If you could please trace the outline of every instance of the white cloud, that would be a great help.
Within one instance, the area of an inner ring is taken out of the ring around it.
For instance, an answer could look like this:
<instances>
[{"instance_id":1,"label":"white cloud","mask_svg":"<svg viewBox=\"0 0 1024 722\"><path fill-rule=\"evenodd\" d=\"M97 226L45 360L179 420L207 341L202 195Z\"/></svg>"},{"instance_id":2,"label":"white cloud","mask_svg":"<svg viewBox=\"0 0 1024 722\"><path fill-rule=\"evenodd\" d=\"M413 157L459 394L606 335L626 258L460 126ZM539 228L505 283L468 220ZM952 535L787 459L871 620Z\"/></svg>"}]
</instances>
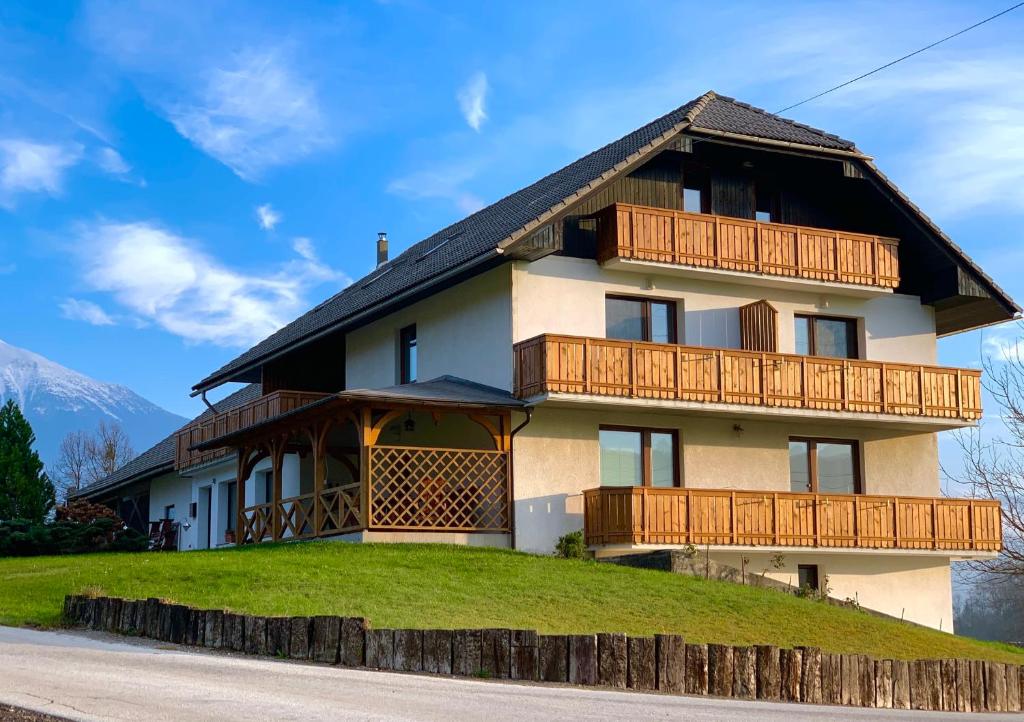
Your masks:
<instances>
[{"instance_id":1,"label":"white cloud","mask_svg":"<svg viewBox=\"0 0 1024 722\"><path fill-rule=\"evenodd\" d=\"M463 116L469 126L474 130L479 132L482 122L488 118L485 105L488 88L487 76L482 72L475 72L459 90L457 94L458 103Z\"/></svg>"},{"instance_id":2,"label":"white cloud","mask_svg":"<svg viewBox=\"0 0 1024 722\"><path fill-rule=\"evenodd\" d=\"M482 208L484 203L478 196L464 189L464 185L475 177L477 172L473 164L467 165L455 165L432 170L415 172L391 181L386 189L390 192L412 200L440 199L452 202L459 211L467 215Z\"/></svg>"},{"instance_id":3,"label":"white cloud","mask_svg":"<svg viewBox=\"0 0 1024 722\"><path fill-rule=\"evenodd\" d=\"M293 241L293 250L299 255L309 261L317 262L318 260L314 247L310 239L305 237L296 237Z\"/></svg>"},{"instance_id":4,"label":"white cloud","mask_svg":"<svg viewBox=\"0 0 1024 722\"><path fill-rule=\"evenodd\" d=\"M94 290L107 293L128 312L145 322L150 322L192 343L208 343L231 347L248 346L266 337L304 311L309 305L306 295L316 284L328 281L340 284L349 283L349 278L318 261L309 241L304 248L307 253L280 264L277 269L262 273L246 272L228 267L205 251L198 242L179 235L155 223L145 222L127 223L100 222L80 227L77 239L86 284Z\"/></svg>"},{"instance_id":5,"label":"white cloud","mask_svg":"<svg viewBox=\"0 0 1024 722\"><path fill-rule=\"evenodd\" d=\"M245 180L257 180L267 169L296 161L330 144L315 87L293 69L276 52L251 50L236 55L229 64L207 71L200 88L184 91L187 99L162 102L162 106L178 132L203 151L226 165Z\"/></svg>"},{"instance_id":6,"label":"white cloud","mask_svg":"<svg viewBox=\"0 0 1024 722\"><path fill-rule=\"evenodd\" d=\"M271 204L264 204L256 207L256 214L258 222L261 228L268 231L273 230L276 225L282 220L281 214L272 208Z\"/></svg>"},{"instance_id":7,"label":"white cloud","mask_svg":"<svg viewBox=\"0 0 1024 722\"><path fill-rule=\"evenodd\" d=\"M0 204L11 208L15 196L20 193L45 193L56 197L62 192L64 177L68 169L75 165L81 157L82 147L76 144L49 144L14 138L0 139Z\"/></svg>"},{"instance_id":8,"label":"white cloud","mask_svg":"<svg viewBox=\"0 0 1024 722\"><path fill-rule=\"evenodd\" d=\"M91 301L69 298L60 304L63 317L70 320L83 321L90 324L99 326L114 325L116 321L97 305Z\"/></svg>"},{"instance_id":9,"label":"white cloud","mask_svg":"<svg viewBox=\"0 0 1024 722\"><path fill-rule=\"evenodd\" d=\"M127 175L132 169L117 150L109 146L101 148L97 151L97 163L102 170L113 175Z\"/></svg>"}]
</instances>

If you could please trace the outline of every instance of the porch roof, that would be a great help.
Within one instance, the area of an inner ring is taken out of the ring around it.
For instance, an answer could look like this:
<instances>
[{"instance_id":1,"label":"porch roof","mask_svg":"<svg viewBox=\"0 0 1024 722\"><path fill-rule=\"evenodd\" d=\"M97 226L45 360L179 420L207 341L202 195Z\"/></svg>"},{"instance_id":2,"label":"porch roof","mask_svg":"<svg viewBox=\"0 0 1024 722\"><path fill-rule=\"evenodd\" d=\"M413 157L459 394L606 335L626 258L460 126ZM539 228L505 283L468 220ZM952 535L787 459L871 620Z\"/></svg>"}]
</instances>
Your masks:
<instances>
[{"instance_id":1,"label":"porch roof","mask_svg":"<svg viewBox=\"0 0 1024 722\"><path fill-rule=\"evenodd\" d=\"M285 420L301 416L329 406L359 406L371 403L390 404L413 407L445 407L471 409L513 410L528 407L528 403L516 398L509 391L477 383L458 377L446 375L426 381L373 389L350 389L332 394L300 407L263 421L191 446L190 450L203 451L230 445L235 440Z\"/></svg>"}]
</instances>

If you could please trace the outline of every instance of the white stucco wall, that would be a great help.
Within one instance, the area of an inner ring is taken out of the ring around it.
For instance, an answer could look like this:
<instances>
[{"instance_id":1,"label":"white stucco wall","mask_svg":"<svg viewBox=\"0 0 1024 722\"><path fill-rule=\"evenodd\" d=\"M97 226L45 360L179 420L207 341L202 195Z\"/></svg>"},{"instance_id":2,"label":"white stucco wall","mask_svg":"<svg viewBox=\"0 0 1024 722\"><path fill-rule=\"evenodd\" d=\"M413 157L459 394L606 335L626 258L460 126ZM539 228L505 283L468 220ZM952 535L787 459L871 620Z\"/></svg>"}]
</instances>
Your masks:
<instances>
[{"instance_id":1,"label":"white stucco wall","mask_svg":"<svg viewBox=\"0 0 1024 722\"><path fill-rule=\"evenodd\" d=\"M346 385L349 389L386 387L398 383L398 333L405 326L417 324L418 380L424 381L447 374L496 387L510 389L512 378L512 355L511 264L505 264L387 316L349 334L346 339Z\"/></svg>"},{"instance_id":2,"label":"white stucco wall","mask_svg":"<svg viewBox=\"0 0 1024 722\"><path fill-rule=\"evenodd\" d=\"M936 341L933 309L922 305L917 297L890 294L868 299L674 277L605 270L592 260L550 256L532 263L516 262L513 277L514 318L513 333L516 343L546 332L605 338L605 295L624 294L677 301L678 337L687 345L738 348L740 344L738 307L765 298L778 310L779 352L794 353L795 347L793 314L806 313L847 317L859 319L861 356L870 360L930 364L936 363Z\"/></svg>"}]
</instances>

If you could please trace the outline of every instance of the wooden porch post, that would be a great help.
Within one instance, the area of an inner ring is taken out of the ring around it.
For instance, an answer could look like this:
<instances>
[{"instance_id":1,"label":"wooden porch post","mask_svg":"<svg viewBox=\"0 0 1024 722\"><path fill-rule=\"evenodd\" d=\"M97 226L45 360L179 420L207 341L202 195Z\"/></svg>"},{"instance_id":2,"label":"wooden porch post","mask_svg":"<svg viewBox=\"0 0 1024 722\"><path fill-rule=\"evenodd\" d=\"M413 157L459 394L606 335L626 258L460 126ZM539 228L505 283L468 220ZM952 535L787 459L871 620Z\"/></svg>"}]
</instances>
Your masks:
<instances>
[{"instance_id":1,"label":"wooden porch post","mask_svg":"<svg viewBox=\"0 0 1024 722\"><path fill-rule=\"evenodd\" d=\"M326 444L327 434L330 427L330 421L326 420L310 428L310 437L313 458L314 482L313 514L314 536L319 536L322 529L322 520L323 506L321 495L325 487L326 475Z\"/></svg>"},{"instance_id":2,"label":"wooden porch post","mask_svg":"<svg viewBox=\"0 0 1024 722\"><path fill-rule=\"evenodd\" d=\"M287 436L282 435L271 443L272 481L272 498L270 502L270 511L272 522L272 537L274 541L280 540L282 535L281 522L282 511L280 503L282 496L283 457L287 442Z\"/></svg>"},{"instance_id":3,"label":"wooden porch post","mask_svg":"<svg viewBox=\"0 0 1024 722\"><path fill-rule=\"evenodd\" d=\"M245 495L246 479L244 475L246 471L248 459L250 451L247 447L236 447L236 527L235 533L236 545L240 545L244 543L245 539L245 532L246 528L244 511L245 507Z\"/></svg>"},{"instance_id":4,"label":"wooden porch post","mask_svg":"<svg viewBox=\"0 0 1024 722\"><path fill-rule=\"evenodd\" d=\"M371 504L372 505L370 482L370 447L375 443L376 437L373 426L372 407L367 406L360 409L359 420L360 418L359 433L360 461L359 469L361 492L363 501L361 508L363 529L369 529L370 520L372 516Z\"/></svg>"}]
</instances>

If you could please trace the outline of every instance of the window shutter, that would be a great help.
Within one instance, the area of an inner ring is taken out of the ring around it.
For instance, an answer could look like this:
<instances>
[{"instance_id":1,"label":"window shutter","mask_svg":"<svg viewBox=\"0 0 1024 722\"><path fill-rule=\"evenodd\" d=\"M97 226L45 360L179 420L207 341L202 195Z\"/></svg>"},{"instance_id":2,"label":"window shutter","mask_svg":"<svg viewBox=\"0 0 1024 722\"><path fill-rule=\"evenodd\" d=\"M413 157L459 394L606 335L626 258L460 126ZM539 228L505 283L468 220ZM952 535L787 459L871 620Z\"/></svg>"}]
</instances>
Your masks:
<instances>
[{"instance_id":1,"label":"window shutter","mask_svg":"<svg viewBox=\"0 0 1024 722\"><path fill-rule=\"evenodd\" d=\"M761 300L741 307L739 311L740 321L741 345L743 350L766 352L777 352L777 322L778 312L767 300Z\"/></svg>"}]
</instances>

